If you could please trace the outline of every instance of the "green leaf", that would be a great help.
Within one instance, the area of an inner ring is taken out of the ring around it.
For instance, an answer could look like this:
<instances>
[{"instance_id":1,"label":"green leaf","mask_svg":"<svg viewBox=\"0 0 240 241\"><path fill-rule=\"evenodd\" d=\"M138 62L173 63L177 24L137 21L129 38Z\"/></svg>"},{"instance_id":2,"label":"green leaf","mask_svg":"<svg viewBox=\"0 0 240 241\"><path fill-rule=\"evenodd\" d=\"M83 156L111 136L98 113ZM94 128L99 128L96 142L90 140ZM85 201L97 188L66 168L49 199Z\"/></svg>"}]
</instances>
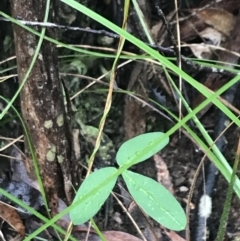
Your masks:
<instances>
[{"instance_id":1,"label":"green leaf","mask_svg":"<svg viewBox=\"0 0 240 241\"><path fill-rule=\"evenodd\" d=\"M117 177L105 184L104 181L106 178L112 175L116 172L116 168L112 167L107 167L96 171L90 174L84 181L80 187L74 199L73 204L78 201L85 196L94 189L100 186L93 195L91 195L82 202L76 207L71 210L69 214L71 220L73 224L78 225L83 223L87 221L95 215L99 210L105 201L108 197L116 182ZM98 185L101 183L102 181L102 185Z\"/></svg>"},{"instance_id":2,"label":"green leaf","mask_svg":"<svg viewBox=\"0 0 240 241\"><path fill-rule=\"evenodd\" d=\"M131 158L137 154L143 149L147 148L143 155L134 163L133 164L139 163L147 159L162 149L167 145L169 141L169 137L167 136L164 138L153 148L151 146L154 142L162 136L162 138L165 134L161 132L150 132L152 133L148 133L137 136L129 140L122 144L117 153L116 160L120 167L124 164Z\"/></svg>"},{"instance_id":3,"label":"green leaf","mask_svg":"<svg viewBox=\"0 0 240 241\"><path fill-rule=\"evenodd\" d=\"M150 216L162 225L169 229L178 231L184 229L187 221L185 213L181 206L175 198L167 189L157 182L149 178L142 175L131 172L126 170L122 175L130 193L133 197L136 203Z\"/></svg>"}]
</instances>

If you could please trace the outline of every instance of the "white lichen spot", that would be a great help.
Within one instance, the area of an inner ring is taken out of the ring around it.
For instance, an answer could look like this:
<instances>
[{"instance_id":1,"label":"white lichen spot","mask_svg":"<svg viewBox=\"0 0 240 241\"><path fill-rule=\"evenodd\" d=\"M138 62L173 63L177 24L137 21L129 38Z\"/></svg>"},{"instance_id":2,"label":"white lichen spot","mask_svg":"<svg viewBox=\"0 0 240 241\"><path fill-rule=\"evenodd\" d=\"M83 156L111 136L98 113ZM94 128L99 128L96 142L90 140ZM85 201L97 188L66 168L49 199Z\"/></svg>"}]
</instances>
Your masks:
<instances>
[{"instance_id":1,"label":"white lichen spot","mask_svg":"<svg viewBox=\"0 0 240 241\"><path fill-rule=\"evenodd\" d=\"M29 48L28 53L30 56L33 56L35 52L36 51L32 48Z\"/></svg>"},{"instance_id":2,"label":"white lichen spot","mask_svg":"<svg viewBox=\"0 0 240 241\"><path fill-rule=\"evenodd\" d=\"M63 114L61 114L57 117L57 121L56 121L58 126L61 127L63 126L64 122Z\"/></svg>"},{"instance_id":3,"label":"white lichen spot","mask_svg":"<svg viewBox=\"0 0 240 241\"><path fill-rule=\"evenodd\" d=\"M61 163L65 160L64 159L62 155L58 155L57 158L58 162Z\"/></svg>"},{"instance_id":4,"label":"white lichen spot","mask_svg":"<svg viewBox=\"0 0 240 241\"><path fill-rule=\"evenodd\" d=\"M38 59L43 60L43 57L41 53L39 53L38 58Z\"/></svg>"},{"instance_id":5,"label":"white lichen spot","mask_svg":"<svg viewBox=\"0 0 240 241\"><path fill-rule=\"evenodd\" d=\"M48 120L44 122L44 127L48 129L52 128L53 126L53 121L52 120Z\"/></svg>"},{"instance_id":6,"label":"white lichen spot","mask_svg":"<svg viewBox=\"0 0 240 241\"><path fill-rule=\"evenodd\" d=\"M102 36L104 37L99 37L97 40L99 44L101 44L105 46L109 46L114 42L114 38L107 36Z\"/></svg>"},{"instance_id":7,"label":"white lichen spot","mask_svg":"<svg viewBox=\"0 0 240 241\"><path fill-rule=\"evenodd\" d=\"M230 125L230 120L225 120L224 125L226 127Z\"/></svg>"},{"instance_id":8,"label":"white lichen spot","mask_svg":"<svg viewBox=\"0 0 240 241\"><path fill-rule=\"evenodd\" d=\"M46 156L47 160L51 162L55 160L56 156L56 146L54 145L52 145L49 151L48 151Z\"/></svg>"}]
</instances>

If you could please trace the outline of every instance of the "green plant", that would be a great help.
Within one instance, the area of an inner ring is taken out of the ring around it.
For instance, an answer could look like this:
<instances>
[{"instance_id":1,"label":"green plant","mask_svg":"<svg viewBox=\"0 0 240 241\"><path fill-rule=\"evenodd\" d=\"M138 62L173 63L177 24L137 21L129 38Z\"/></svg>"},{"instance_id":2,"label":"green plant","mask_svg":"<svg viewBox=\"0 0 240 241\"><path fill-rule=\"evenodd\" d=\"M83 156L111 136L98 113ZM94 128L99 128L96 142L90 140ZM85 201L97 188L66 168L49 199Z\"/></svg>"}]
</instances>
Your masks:
<instances>
[{"instance_id":1,"label":"green plant","mask_svg":"<svg viewBox=\"0 0 240 241\"><path fill-rule=\"evenodd\" d=\"M82 224L94 216L99 210L111 192L120 174L119 170L124 168L125 169L122 173L123 178L128 188L136 203L151 217L166 227L173 230L181 230L185 228L186 224L186 217L184 212L180 205L168 190L160 184L149 178L139 174L126 170L131 166L147 159L167 145L170 139L163 133L159 132L153 132L140 135L127 141L122 145L117 153L116 160L119 166L119 169L112 167L103 168L92 173L86 178L79 189L73 202L73 204L80 202L77 206L70 211L70 218L74 224Z\"/></svg>"},{"instance_id":2,"label":"green plant","mask_svg":"<svg viewBox=\"0 0 240 241\"><path fill-rule=\"evenodd\" d=\"M73 0L61 0L61 1L83 13L94 19L110 29L116 33L122 36L127 40L137 46L159 62L163 66L177 74L207 98L206 100L193 110L190 110L189 114L181 120L169 130L166 134L169 136L184 125L191 118L198 122L198 121L195 115L208 104L212 102L215 105L222 111L238 126L240 126L240 122L237 116L233 114L231 110L224 105L217 97L239 81L240 77L239 74L213 94L202 85L176 66L163 56L132 35L117 26L84 6ZM213 141L204 128L199 122L198 124L200 130L209 146L213 146L212 147L213 152L211 154L207 149L203 148L212 162L213 161L225 178L230 182L232 171L232 169L225 158L213 142ZM240 182L237 177L234 184L234 189L237 195L240 197Z\"/></svg>"},{"instance_id":3,"label":"green plant","mask_svg":"<svg viewBox=\"0 0 240 241\"><path fill-rule=\"evenodd\" d=\"M147 46L139 40L135 38L125 31L120 29L108 21L103 21L103 18L90 10L72 0L61 0L64 2L75 7L79 11L84 13L102 23L113 31L118 33L125 38L145 51L149 55L121 55L120 58L125 59L156 59L155 64L161 64L183 78L205 96L209 98L201 104L201 105L192 111L190 110L188 115L184 119L180 120L170 112L166 110L176 121L176 125L167 132L165 136L166 138L177 130L182 127L188 132L193 139L216 165L228 181L230 181L232 174L232 169L227 162L224 156L222 155L209 137L207 132L203 129L201 131L203 137L201 140L185 123L190 119L195 117L193 116L209 103L212 102L228 115L239 127L240 124L239 119L225 106L218 100L218 96L234 84L239 81L240 77L239 75L233 79L214 94L210 93L199 83L168 61L169 60L160 55L154 50ZM114 183L116 182L118 176L122 174L127 179L133 178L127 169L132 165L136 163L135 161L139 158L139 153L135 153L135 157L130 158L128 163L127 158L125 159L126 163L121 163L119 169L110 169L106 171L102 170L103 174L109 174L103 177L107 179L100 181L100 185L96 186L95 190L98 191L99 186L108 185L109 182ZM92 194L92 192L88 192L83 195L81 199L75 200L74 204L72 205L56 216L49 220L39 214L34 210L25 206L26 209L30 209L33 214L37 216L45 222L45 224L37 230L31 234L27 240L29 240L34 237L43 230L49 226L53 225L57 229L56 225L54 223L61 217L70 211L79 209L78 205L88 199ZM90 56L101 57L115 58L116 54L106 54L92 51L88 51L83 49L74 47L57 41L46 36L45 35L19 23L19 21L12 18L1 12L0 15L1 15L10 19L14 23L32 32L37 35L42 37L46 40L60 45L62 47L74 50L80 54L86 54ZM240 183L238 177L234 182L234 190L240 198ZM9 103L7 107L0 115L0 119L5 115L15 99L15 97ZM223 69L223 66L218 65L218 67L214 61L214 67ZM210 63L199 61L203 65L210 65ZM160 137L157 141L161 142L164 137ZM8 195L10 200L12 195L5 193L6 197ZM209 150L208 146L213 146L213 150ZM21 91L21 86L16 94L16 96ZM140 177L140 179L135 179L142 181L144 177ZM234 70L229 68L229 70L233 72ZM198 126L202 127L199 122ZM36 49L36 57L38 52ZM90 175L98 175L94 173Z\"/></svg>"}]
</instances>

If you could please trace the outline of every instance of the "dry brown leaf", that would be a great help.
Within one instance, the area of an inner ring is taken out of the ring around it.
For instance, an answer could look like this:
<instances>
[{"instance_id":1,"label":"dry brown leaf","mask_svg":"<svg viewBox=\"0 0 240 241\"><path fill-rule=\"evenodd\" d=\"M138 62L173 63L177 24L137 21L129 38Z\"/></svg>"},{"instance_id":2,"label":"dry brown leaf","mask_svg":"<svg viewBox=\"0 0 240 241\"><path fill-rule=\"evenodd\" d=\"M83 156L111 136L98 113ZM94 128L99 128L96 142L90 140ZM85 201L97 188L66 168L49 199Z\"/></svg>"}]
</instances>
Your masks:
<instances>
[{"instance_id":1,"label":"dry brown leaf","mask_svg":"<svg viewBox=\"0 0 240 241\"><path fill-rule=\"evenodd\" d=\"M224 40L224 36L217 30L211 27L208 27L206 28L198 34L202 37L200 38L203 38L209 40L210 40L211 44L216 45L216 46L220 45L221 41Z\"/></svg>"},{"instance_id":2,"label":"dry brown leaf","mask_svg":"<svg viewBox=\"0 0 240 241\"><path fill-rule=\"evenodd\" d=\"M239 28L240 20L240 11L236 19L236 22L230 36L227 38L226 43L224 47L229 50L231 51L240 52L240 44L239 46L240 36ZM213 91L216 91L229 81L230 77L215 73L211 73L207 78L204 84L207 88ZM231 66L231 64L234 64L238 62L239 57L227 52L221 52L218 59L220 61L225 62L224 66ZM193 101L193 105L192 103L193 108L194 108L200 104L201 102L205 100L205 96L204 98L201 94L198 94ZM198 113L198 118L201 118L211 106L213 104L211 103ZM231 105L225 100L221 99L222 102L235 112L238 113L238 110Z\"/></svg>"},{"instance_id":3,"label":"dry brown leaf","mask_svg":"<svg viewBox=\"0 0 240 241\"><path fill-rule=\"evenodd\" d=\"M212 52L210 47L204 44L194 44L189 46L191 50L195 57L197 57L199 59L210 59L210 58L212 54Z\"/></svg>"},{"instance_id":4,"label":"dry brown leaf","mask_svg":"<svg viewBox=\"0 0 240 241\"><path fill-rule=\"evenodd\" d=\"M233 13L231 12L235 12L239 9L240 5L240 1L238 0L223 0L219 1L215 1L214 3L214 7L216 8L223 9L227 11ZM209 4L210 1L208 0L202 0L200 3L199 8L200 6L200 8L205 6Z\"/></svg>"},{"instance_id":5,"label":"dry brown leaf","mask_svg":"<svg viewBox=\"0 0 240 241\"><path fill-rule=\"evenodd\" d=\"M230 13L222 9L217 9L213 8L211 9L206 9L198 13L197 16L204 22L209 25L210 25L220 32L228 36L235 25L236 19L233 14Z\"/></svg>"},{"instance_id":6,"label":"dry brown leaf","mask_svg":"<svg viewBox=\"0 0 240 241\"><path fill-rule=\"evenodd\" d=\"M0 201L0 217L5 221L17 232L23 237L25 236L25 227L21 219L14 208Z\"/></svg>"},{"instance_id":7,"label":"dry brown leaf","mask_svg":"<svg viewBox=\"0 0 240 241\"><path fill-rule=\"evenodd\" d=\"M216 46L219 46L222 41L223 39L224 41L224 35L215 29L211 27L207 27L202 31L198 34L202 37L200 38L206 39L210 41L210 44L212 44ZM200 59L210 59L212 55L212 51L213 52L211 48L207 43L207 45L204 43L200 43L202 44L193 44L189 46L195 56Z\"/></svg>"},{"instance_id":8,"label":"dry brown leaf","mask_svg":"<svg viewBox=\"0 0 240 241\"><path fill-rule=\"evenodd\" d=\"M202 20L196 16L194 16L187 20L185 21L180 24L181 40L185 42L188 42L194 39L198 36L198 33L204 30L207 26L207 24Z\"/></svg>"},{"instance_id":9,"label":"dry brown leaf","mask_svg":"<svg viewBox=\"0 0 240 241\"><path fill-rule=\"evenodd\" d=\"M104 231L103 234L107 241L142 241L142 240L134 236L127 233L126 233L119 231Z\"/></svg>"},{"instance_id":10,"label":"dry brown leaf","mask_svg":"<svg viewBox=\"0 0 240 241\"><path fill-rule=\"evenodd\" d=\"M173 194L174 193L173 186L170 174L169 173L168 168L166 164L163 159L162 159L160 155L156 154L153 158L155 163L155 165L157 172L157 181L160 183Z\"/></svg>"}]
</instances>

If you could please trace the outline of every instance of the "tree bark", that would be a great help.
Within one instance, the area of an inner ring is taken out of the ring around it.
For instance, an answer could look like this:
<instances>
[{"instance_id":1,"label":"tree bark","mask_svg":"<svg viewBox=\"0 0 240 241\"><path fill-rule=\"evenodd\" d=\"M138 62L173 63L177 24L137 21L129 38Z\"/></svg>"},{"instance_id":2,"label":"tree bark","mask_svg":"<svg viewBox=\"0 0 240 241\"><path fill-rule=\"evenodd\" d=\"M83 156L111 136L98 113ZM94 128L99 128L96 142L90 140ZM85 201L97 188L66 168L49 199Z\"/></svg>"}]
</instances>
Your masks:
<instances>
[{"instance_id":1,"label":"tree bark","mask_svg":"<svg viewBox=\"0 0 240 241\"><path fill-rule=\"evenodd\" d=\"M23 117L29 131L36 155L41 177L43 182L45 192L50 210L53 215L57 213L58 197L66 197L69 203L72 201L71 176L70 172L71 162L71 136L64 106L61 82L59 79L57 50L55 45L47 41L43 41L40 52L28 79L21 92L21 107ZM14 25L15 48L16 52L18 73L19 82L23 81L31 62L38 43L39 37L16 25ZM11 5L13 17L29 21L43 21L46 5L46 0L12 0ZM33 164L31 158L27 158L27 165L31 177L33 178L34 172ZM50 22L54 22L53 16L54 6L52 6L51 10ZM46 31L46 35L54 38L54 31ZM41 28L35 26L35 30L40 32Z\"/></svg>"}]
</instances>

